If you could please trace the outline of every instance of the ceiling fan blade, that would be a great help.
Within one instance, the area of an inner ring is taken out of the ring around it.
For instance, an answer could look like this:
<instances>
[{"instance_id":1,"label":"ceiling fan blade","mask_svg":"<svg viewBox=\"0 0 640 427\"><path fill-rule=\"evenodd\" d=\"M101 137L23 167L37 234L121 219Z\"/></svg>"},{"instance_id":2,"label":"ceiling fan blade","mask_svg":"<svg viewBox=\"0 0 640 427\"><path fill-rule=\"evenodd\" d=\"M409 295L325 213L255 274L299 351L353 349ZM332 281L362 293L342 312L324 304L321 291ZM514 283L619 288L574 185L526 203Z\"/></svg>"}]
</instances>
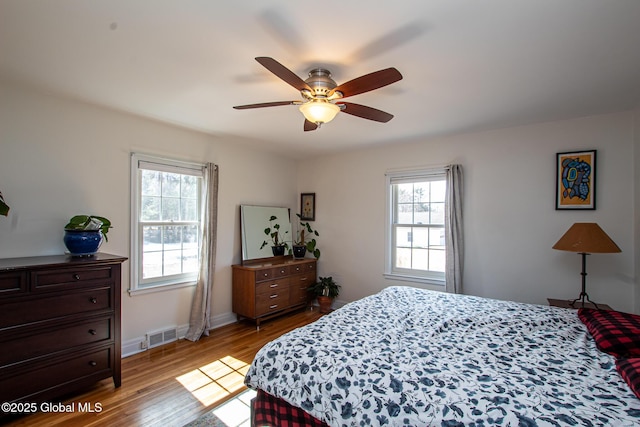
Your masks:
<instances>
[{"instance_id":1,"label":"ceiling fan blade","mask_svg":"<svg viewBox=\"0 0 640 427\"><path fill-rule=\"evenodd\" d=\"M370 107L358 104L346 102L338 102L337 105L344 105L344 109L342 109L342 112L356 116L362 118L374 121L385 123L391 120L394 116L386 112Z\"/></svg>"},{"instance_id":2,"label":"ceiling fan blade","mask_svg":"<svg viewBox=\"0 0 640 427\"><path fill-rule=\"evenodd\" d=\"M306 90L312 91L309 85L302 79L290 70L272 58L268 57L255 57L256 60L275 75L299 91Z\"/></svg>"},{"instance_id":3,"label":"ceiling fan blade","mask_svg":"<svg viewBox=\"0 0 640 427\"><path fill-rule=\"evenodd\" d=\"M305 119L304 126L304 131L312 131L317 129L318 127L318 125L317 124Z\"/></svg>"},{"instance_id":4,"label":"ceiling fan blade","mask_svg":"<svg viewBox=\"0 0 640 427\"><path fill-rule=\"evenodd\" d=\"M289 105L293 105L300 104L300 101L281 101L279 102L272 102L252 104L236 106L232 107L235 109L240 109L238 110L247 109L258 108L278 106Z\"/></svg>"},{"instance_id":5,"label":"ceiling fan blade","mask_svg":"<svg viewBox=\"0 0 640 427\"><path fill-rule=\"evenodd\" d=\"M337 90L343 94L343 98L359 94L380 88L401 80L403 77L399 71L395 68L392 67L371 73L365 75L349 81L338 86L332 90L327 95L327 97L332 96Z\"/></svg>"}]
</instances>

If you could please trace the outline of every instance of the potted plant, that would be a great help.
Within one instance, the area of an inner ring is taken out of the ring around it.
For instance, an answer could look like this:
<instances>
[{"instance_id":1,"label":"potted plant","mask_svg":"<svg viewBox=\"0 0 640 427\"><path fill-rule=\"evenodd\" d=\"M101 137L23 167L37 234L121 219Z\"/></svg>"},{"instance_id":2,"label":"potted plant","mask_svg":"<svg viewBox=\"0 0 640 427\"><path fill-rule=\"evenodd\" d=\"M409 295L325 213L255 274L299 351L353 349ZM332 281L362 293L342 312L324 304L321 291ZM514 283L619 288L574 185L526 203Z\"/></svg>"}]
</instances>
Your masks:
<instances>
[{"instance_id":1,"label":"potted plant","mask_svg":"<svg viewBox=\"0 0 640 427\"><path fill-rule=\"evenodd\" d=\"M316 247L317 243L316 239L312 236L319 236L318 232L312 228L309 222L305 222L299 221L298 230L296 238L293 244L293 254L295 258L304 258L307 251L312 254L317 260L321 254L320 250ZM300 221L301 215L296 214Z\"/></svg>"},{"instance_id":2,"label":"potted plant","mask_svg":"<svg viewBox=\"0 0 640 427\"><path fill-rule=\"evenodd\" d=\"M288 249L288 244L284 240L283 236L280 231L281 227L279 223L273 223L278 219L276 216L272 215L269 220L270 226L264 229L264 233L270 238L272 245L272 252L274 256L280 256L284 255L285 249ZM270 244L265 240L262 244L260 248L261 249ZM288 234L288 231L285 231L284 234Z\"/></svg>"},{"instance_id":3,"label":"potted plant","mask_svg":"<svg viewBox=\"0 0 640 427\"><path fill-rule=\"evenodd\" d=\"M337 284L331 276L327 277L320 277L318 282L308 288L308 289L317 299L320 313L327 313L331 311L331 307L333 300L339 296L341 286Z\"/></svg>"},{"instance_id":4,"label":"potted plant","mask_svg":"<svg viewBox=\"0 0 640 427\"><path fill-rule=\"evenodd\" d=\"M111 221L104 217L92 215L77 215L72 217L64 228L65 232L64 241L65 245L72 256L89 256L95 254L101 245L103 240L108 241L107 234L111 225Z\"/></svg>"},{"instance_id":5,"label":"potted plant","mask_svg":"<svg viewBox=\"0 0 640 427\"><path fill-rule=\"evenodd\" d=\"M10 209L10 208L5 202L1 192L0 193L0 215L7 216Z\"/></svg>"}]
</instances>

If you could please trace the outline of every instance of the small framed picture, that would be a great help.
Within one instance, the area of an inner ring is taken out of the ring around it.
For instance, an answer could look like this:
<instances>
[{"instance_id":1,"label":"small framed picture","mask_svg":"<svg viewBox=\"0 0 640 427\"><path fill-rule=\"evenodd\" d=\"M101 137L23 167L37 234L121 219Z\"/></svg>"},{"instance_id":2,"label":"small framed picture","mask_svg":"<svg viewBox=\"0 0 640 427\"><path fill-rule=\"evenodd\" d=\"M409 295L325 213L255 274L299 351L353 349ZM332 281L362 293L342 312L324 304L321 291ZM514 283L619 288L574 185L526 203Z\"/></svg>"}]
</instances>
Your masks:
<instances>
[{"instance_id":1,"label":"small framed picture","mask_svg":"<svg viewBox=\"0 0 640 427\"><path fill-rule=\"evenodd\" d=\"M577 209L592 210L596 209L596 150L557 153L556 166L556 210L573 210Z\"/></svg>"},{"instance_id":2,"label":"small framed picture","mask_svg":"<svg viewBox=\"0 0 640 427\"><path fill-rule=\"evenodd\" d=\"M301 220L311 221L315 221L315 193L301 193L300 212Z\"/></svg>"}]
</instances>

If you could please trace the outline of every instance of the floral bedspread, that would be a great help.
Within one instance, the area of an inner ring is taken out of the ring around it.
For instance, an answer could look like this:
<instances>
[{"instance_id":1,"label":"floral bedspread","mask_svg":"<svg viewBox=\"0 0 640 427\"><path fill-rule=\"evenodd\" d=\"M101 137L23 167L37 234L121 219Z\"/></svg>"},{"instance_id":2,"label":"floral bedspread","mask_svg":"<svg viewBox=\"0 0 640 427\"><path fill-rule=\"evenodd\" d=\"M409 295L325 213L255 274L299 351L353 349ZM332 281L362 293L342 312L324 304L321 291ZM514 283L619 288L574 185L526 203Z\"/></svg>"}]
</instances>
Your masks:
<instances>
[{"instance_id":1,"label":"floral bedspread","mask_svg":"<svg viewBox=\"0 0 640 427\"><path fill-rule=\"evenodd\" d=\"M400 425L415 426L600 426L640 426L640 403L616 371L613 357L599 351L574 310L449 294L407 287L394 286L358 301L346 305L314 323L293 331L269 343L258 352L244 381L249 387L261 389L298 407L332 426Z\"/></svg>"}]
</instances>

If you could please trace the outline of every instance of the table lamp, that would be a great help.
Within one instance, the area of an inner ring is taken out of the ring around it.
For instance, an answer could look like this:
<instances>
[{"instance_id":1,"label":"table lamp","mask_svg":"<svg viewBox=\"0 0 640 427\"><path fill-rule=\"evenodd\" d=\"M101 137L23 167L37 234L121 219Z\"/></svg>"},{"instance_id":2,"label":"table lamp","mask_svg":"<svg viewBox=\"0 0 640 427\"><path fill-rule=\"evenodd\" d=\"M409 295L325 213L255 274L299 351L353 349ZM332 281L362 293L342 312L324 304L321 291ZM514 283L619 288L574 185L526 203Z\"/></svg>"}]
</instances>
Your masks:
<instances>
[{"instance_id":1,"label":"table lamp","mask_svg":"<svg viewBox=\"0 0 640 427\"><path fill-rule=\"evenodd\" d=\"M554 249L575 252L579 253L582 257L582 289L579 297L571 302L569 306L573 307L576 302L581 301L583 308L585 305L585 300L593 304L597 308L599 307L591 300L586 292L586 256L592 253L618 253L622 251L611 238L595 223L574 223L553 247Z\"/></svg>"}]
</instances>

